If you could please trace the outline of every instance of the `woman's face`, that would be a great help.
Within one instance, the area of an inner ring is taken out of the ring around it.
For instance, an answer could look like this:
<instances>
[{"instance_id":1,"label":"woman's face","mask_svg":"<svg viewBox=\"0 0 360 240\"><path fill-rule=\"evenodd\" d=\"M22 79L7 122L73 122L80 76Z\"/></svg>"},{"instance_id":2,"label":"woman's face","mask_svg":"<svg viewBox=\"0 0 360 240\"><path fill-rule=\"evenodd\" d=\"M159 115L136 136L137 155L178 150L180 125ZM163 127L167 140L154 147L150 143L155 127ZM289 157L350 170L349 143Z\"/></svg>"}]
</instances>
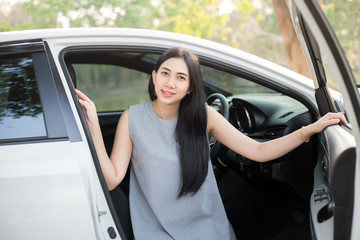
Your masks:
<instances>
[{"instance_id":1,"label":"woman's face","mask_svg":"<svg viewBox=\"0 0 360 240\"><path fill-rule=\"evenodd\" d=\"M152 73L153 81L158 100L166 104L179 104L182 99L189 93L190 82L190 78L188 68L185 62L182 58L170 58L161 64L157 72L153 71Z\"/></svg>"}]
</instances>

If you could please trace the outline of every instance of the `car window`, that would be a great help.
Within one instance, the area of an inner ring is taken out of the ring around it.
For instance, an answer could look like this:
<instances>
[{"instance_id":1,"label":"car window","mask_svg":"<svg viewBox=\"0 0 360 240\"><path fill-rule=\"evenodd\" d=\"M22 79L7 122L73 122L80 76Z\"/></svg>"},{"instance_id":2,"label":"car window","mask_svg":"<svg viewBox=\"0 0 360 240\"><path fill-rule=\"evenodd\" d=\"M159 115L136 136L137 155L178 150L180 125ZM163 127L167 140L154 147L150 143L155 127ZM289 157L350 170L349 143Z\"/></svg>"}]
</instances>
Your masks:
<instances>
[{"instance_id":1,"label":"car window","mask_svg":"<svg viewBox=\"0 0 360 240\"><path fill-rule=\"evenodd\" d=\"M10 56L2 56L0 63L0 140L9 139L25 138L44 137L46 136L46 130L40 97L31 55L18 57Z\"/></svg>"},{"instance_id":2,"label":"car window","mask_svg":"<svg viewBox=\"0 0 360 240\"><path fill-rule=\"evenodd\" d=\"M77 88L81 89L95 104L98 112L119 111L127 108L131 105L138 104L148 100L149 98L147 87L150 76L149 74L122 66L109 65L103 64L73 64L74 69L76 76L76 80Z\"/></svg>"},{"instance_id":3,"label":"car window","mask_svg":"<svg viewBox=\"0 0 360 240\"><path fill-rule=\"evenodd\" d=\"M202 65L202 77L205 82L232 94L255 93L274 93L275 91L261 85L248 80L248 79L243 78L230 73L219 70L208 66Z\"/></svg>"},{"instance_id":4,"label":"car window","mask_svg":"<svg viewBox=\"0 0 360 240\"><path fill-rule=\"evenodd\" d=\"M85 93L95 104L98 112L112 112L121 111L132 105L138 104L149 100L148 85L150 74L160 54L150 53L128 52L121 51L117 52L104 50L100 55L95 55L99 53L93 53L85 52L81 53L75 52L76 53L69 52L66 58L71 65L75 75L76 83L76 87ZM211 86L230 94L255 93L274 93L275 91L263 86L231 73L208 66L202 63L201 68L203 79L207 86Z\"/></svg>"}]
</instances>

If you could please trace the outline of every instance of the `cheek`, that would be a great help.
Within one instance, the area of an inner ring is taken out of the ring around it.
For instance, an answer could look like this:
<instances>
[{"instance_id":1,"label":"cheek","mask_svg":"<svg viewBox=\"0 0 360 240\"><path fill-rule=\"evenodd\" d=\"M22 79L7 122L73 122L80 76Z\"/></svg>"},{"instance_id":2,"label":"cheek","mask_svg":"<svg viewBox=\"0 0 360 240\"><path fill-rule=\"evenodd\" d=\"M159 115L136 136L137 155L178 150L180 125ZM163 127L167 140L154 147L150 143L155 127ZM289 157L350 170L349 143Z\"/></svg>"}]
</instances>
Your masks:
<instances>
[{"instance_id":1,"label":"cheek","mask_svg":"<svg viewBox=\"0 0 360 240\"><path fill-rule=\"evenodd\" d=\"M189 92L190 90L190 83L188 82L185 87L186 91Z\"/></svg>"},{"instance_id":2,"label":"cheek","mask_svg":"<svg viewBox=\"0 0 360 240\"><path fill-rule=\"evenodd\" d=\"M187 84L185 84L181 86L181 91L182 95L184 95L188 94L189 90L189 85ZM179 88L178 89L179 91Z\"/></svg>"}]
</instances>

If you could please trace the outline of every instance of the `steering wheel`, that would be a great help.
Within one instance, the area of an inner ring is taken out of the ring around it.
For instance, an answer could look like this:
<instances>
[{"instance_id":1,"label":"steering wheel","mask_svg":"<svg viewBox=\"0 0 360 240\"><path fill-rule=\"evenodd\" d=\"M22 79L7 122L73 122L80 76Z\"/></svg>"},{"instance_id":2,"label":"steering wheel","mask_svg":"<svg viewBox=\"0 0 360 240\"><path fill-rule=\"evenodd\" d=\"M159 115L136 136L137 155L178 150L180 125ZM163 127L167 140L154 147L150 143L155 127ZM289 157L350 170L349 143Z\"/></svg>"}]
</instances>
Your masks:
<instances>
[{"instance_id":1,"label":"steering wheel","mask_svg":"<svg viewBox=\"0 0 360 240\"><path fill-rule=\"evenodd\" d=\"M223 94L218 93L214 93L207 97L207 104L210 106L216 109L219 113L223 115L223 117L227 120L229 120L229 106L228 102L226 98ZM224 148L223 144L222 144L209 134L210 155L212 161L216 160L216 159L219 154ZM215 100L219 100L220 105L213 105L214 101L217 101ZM218 107L218 109L217 109L214 107Z\"/></svg>"}]
</instances>

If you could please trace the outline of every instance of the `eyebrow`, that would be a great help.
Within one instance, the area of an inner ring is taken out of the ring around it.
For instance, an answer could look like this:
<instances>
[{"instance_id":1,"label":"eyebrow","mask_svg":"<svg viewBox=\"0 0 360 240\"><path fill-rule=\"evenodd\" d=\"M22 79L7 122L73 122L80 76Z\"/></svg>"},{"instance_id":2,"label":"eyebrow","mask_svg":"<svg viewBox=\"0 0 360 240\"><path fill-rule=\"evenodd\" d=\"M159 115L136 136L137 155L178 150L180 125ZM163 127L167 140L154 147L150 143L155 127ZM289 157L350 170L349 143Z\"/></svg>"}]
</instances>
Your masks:
<instances>
[{"instance_id":1,"label":"eyebrow","mask_svg":"<svg viewBox=\"0 0 360 240\"><path fill-rule=\"evenodd\" d=\"M189 76L187 74L182 72L178 72L177 74L184 75L185 76ZM166 67L163 67L161 68L171 72L171 70L170 69Z\"/></svg>"}]
</instances>

